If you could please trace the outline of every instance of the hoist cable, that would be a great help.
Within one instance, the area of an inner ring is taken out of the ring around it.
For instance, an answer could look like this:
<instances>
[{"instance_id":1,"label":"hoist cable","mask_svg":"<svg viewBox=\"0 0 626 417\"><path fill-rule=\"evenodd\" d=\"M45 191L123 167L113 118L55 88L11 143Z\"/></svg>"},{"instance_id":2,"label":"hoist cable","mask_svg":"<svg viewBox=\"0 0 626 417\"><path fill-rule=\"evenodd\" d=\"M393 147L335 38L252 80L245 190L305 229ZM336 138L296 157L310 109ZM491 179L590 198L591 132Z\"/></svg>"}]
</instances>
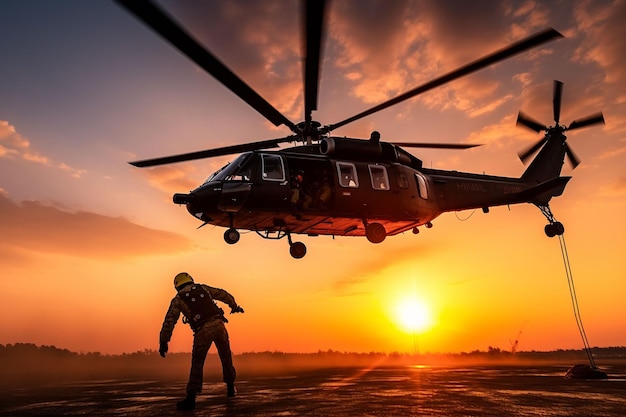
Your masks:
<instances>
[{"instance_id":1,"label":"hoist cable","mask_svg":"<svg viewBox=\"0 0 626 417\"><path fill-rule=\"evenodd\" d=\"M574 314L576 321L583 343L586 353L592 367L596 369L596 366L592 354L590 345L583 325L575 289L571 267L565 242L563 235L559 235L559 240L566 273Z\"/></svg>"}]
</instances>

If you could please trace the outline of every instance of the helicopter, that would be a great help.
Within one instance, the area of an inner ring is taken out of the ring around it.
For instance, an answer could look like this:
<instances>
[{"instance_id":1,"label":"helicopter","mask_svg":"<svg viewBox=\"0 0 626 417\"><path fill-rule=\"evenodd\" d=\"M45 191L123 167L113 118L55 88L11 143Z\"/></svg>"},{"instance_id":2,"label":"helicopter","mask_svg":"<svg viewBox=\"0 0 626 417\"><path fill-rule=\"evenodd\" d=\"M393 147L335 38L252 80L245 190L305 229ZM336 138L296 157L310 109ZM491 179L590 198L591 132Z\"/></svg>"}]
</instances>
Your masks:
<instances>
[{"instance_id":1,"label":"helicopter","mask_svg":"<svg viewBox=\"0 0 626 417\"><path fill-rule=\"evenodd\" d=\"M571 177L560 177L560 171L567 155L574 168L580 161L567 144L564 132L604 122L601 112L574 122L567 127L559 124L562 89L563 84L557 80L554 85L553 104L555 126L547 126L520 112L516 123L537 132L545 131L545 136L519 156L524 162L537 154L520 177L516 178L425 168L423 162L404 148L469 149L477 144L384 142L377 131L372 132L369 139L331 136L333 130L547 42L563 36L550 28L519 41L340 122L324 126L311 116L317 107L321 54L328 6L325 1L308 0L302 8L303 20L304 121L296 124L283 115L198 42L179 23L151 1L115 0L126 9L276 126L285 125L293 133L285 137L131 162L129 164L140 168L234 154L240 154L191 192L174 194L173 203L186 206L188 212L202 223L199 228L208 224L226 228L223 238L228 245L240 241L240 230L253 231L264 239L287 239L291 256L296 259L304 257L308 251L304 243L292 240L292 235L365 236L371 243L382 243L386 237L410 231L417 235L422 227L431 228L433 219L446 212L480 208L486 214L494 206L528 203L536 205L548 220L544 233L550 237L563 234L564 226L556 220L549 207L550 198L560 196ZM281 143L296 143L292 148L279 148Z\"/></svg>"}]
</instances>

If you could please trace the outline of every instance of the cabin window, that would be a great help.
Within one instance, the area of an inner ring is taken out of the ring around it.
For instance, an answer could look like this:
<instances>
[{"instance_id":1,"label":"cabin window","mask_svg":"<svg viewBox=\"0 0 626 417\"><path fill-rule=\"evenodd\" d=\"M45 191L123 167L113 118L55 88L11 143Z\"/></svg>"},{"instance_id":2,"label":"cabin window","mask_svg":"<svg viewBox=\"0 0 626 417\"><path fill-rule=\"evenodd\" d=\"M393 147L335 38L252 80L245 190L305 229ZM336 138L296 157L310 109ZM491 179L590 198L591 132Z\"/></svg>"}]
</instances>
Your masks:
<instances>
[{"instance_id":1,"label":"cabin window","mask_svg":"<svg viewBox=\"0 0 626 417\"><path fill-rule=\"evenodd\" d=\"M397 183L399 187L405 189L409 187L409 181L407 176L405 172L399 171L397 177Z\"/></svg>"},{"instance_id":2,"label":"cabin window","mask_svg":"<svg viewBox=\"0 0 626 417\"><path fill-rule=\"evenodd\" d=\"M417 181L418 189L419 196L423 199L428 199L428 189L425 177L424 177L420 174L415 173L415 176Z\"/></svg>"},{"instance_id":3,"label":"cabin window","mask_svg":"<svg viewBox=\"0 0 626 417\"><path fill-rule=\"evenodd\" d=\"M379 165L368 165L369 169L372 187L376 190L389 190L389 182L386 167Z\"/></svg>"},{"instance_id":4,"label":"cabin window","mask_svg":"<svg viewBox=\"0 0 626 417\"><path fill-rule=\"evenodd\" d=\"M339 178L339 183L342 187L357 188L358 186L358 179L355 165L351 163L343 162L337 162L337 167Z\"/></svg>"},{"instance_id":5,"label":"cabin window","mask_svg":"<svg viewBox=\"0 0 626 417\"><path fill-rule=\"evenodd\" d=\"M262 154L262 176L264 180L271 181L285 181L285 172L282 158L278 155L268 154Z\"/></svg>"}]
</instances>

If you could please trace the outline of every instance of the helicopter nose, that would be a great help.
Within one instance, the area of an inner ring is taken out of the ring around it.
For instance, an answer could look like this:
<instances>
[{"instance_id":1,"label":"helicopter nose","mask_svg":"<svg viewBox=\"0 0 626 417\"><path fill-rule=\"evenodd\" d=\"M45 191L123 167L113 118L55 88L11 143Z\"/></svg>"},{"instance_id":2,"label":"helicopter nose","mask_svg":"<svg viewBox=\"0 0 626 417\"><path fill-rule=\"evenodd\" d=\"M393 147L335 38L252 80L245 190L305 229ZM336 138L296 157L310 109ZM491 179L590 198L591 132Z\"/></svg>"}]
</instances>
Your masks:
<instances>
[{"instance_id":1,"label":"helicopter nose","mask_svg":"<svg viewBox=\"0 0 626 417\"><path fill-rule=\"evenodd\" d=\"M213 221L213 215L216 211L220 211L217 209L221 195L221 187L216 187L215 184L201 186L187 194L180 193L174 194L173 199L174 203L185 205L189 213L196 218L205 222L209 222Z\"/></svg>"},{"instance_id":2,"label":"helicopter nose","mask_svg":"<svg viewBox=\"0 0 626 417\"><path fill-rule=\"evenodd\" d=\"M173 195L173 202L176 204L187 204L193 201L193 194L189 194L177 193Z\"/></svg>"},{"instance_id":3,"label":"helicopter nose","mask_svg":"<svg viewBox=\"0 0 626 417\"><path fill-rule=\"evenodd\" d=\"M173 201L175 204L186 205L188 212L198 219L203 220L204 215L201 209L195 206L198 204L193 204L196 199L195 195L191 193L190 194L176 193L173 197Z\"/></svg>"},{"instance_id":4,"label":"helicopter nose","mask_svg":"<svg viewBox=\"0 0 626 417\"><path fill-rule=\"evenodd\" d=\"M186 207L189 213L200 220L207 222L213 220L207 216L197 204L197 197L192 193L187 194L181 193L176 193L173 197L173 202L176 204L186 205Z\"/></svg>"}]
</instances>

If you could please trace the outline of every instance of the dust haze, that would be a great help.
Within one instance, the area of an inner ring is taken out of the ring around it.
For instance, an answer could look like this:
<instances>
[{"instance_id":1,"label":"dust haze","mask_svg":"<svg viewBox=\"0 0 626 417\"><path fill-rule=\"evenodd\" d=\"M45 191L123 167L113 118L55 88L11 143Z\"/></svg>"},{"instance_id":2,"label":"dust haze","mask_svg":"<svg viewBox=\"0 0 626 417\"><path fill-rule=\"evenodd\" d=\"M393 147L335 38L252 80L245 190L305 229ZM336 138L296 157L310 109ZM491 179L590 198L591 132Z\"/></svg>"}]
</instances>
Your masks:
<instances>
[{"instance_id":1,"label":"dust haze","mask_svg":"<svg viewBox=\"0 0 626 417\"><path fill-rule=\"evenodd\" d=\"M191 359L190 353L168 353L167 358L161 358L157 351L147 350L117 355L106 355L98 352L78 353L53 346L39 346L19 343L12 345L0 345L0 389L16 388L26 386L32 387L81 381L144 379L164 381L186 381ZM560 350L552 352L518 352L514 355L498 348L489 347L485 352L477 350L472 352L423 354L370 352L366 353L341 352L330 350L311 353L258 352L236 354L233 358L239 378L262 376L280 376L331 368L353 368L372 369L380 367L399 367L418 366L439 367L496 366L562 365L564 372L573 364L586 362L585 352L581 350ZM205 363L205 381L221 381L221 365L216 352L210 351ZM626 357L626 347L595 348L594 356L612 362Z\"/></svg>"},{"instance_id":2,"label":"dust haze","mask_svg":"<svg viewBox=\"0 0 626 417\"><path fill-rule=\"evenodd\" d=\"M238 371L237 383L238 395L234 398L226 397L218 359L214 353L207 358L203 390L196 409L204 415L237 416L295 415L316 417L385 415L390 416L424 415L442 417L475 415L480 416L513 415L518 416L561 415L586 417L590 415L622 416L626 405L626 347L594 348L593 353L599 366L609 373L609 380L575 380L564 378L564 371L573 364L586 362L583 350L563 350L552 352L510 352L491 347L484 351L448 354L358 353L327 351L308 353L259 352L234 355L234 361ZM171 353L164 359L152 350L112 356L95 353L76 353L53 346L17 345L0 346L0 416L38 417L51 415L116 417L126 415L137 417L159 416L166 417L181 415L173 405L184 394L190 359L190 353Z\"/></svg>"}]
</instances>

